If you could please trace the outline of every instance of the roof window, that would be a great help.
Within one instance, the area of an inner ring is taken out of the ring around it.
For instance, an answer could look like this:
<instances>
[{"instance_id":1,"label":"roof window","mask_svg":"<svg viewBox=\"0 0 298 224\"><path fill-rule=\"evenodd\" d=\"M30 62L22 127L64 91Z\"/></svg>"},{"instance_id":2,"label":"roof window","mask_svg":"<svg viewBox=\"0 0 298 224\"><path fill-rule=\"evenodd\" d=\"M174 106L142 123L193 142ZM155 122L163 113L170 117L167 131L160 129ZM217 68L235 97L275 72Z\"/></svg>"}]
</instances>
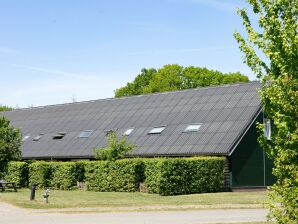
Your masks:
<instances>
[{"instance_id":1,"label":"roof window","mask_svg":"<svg viewBox=\"0 0 298 224\"><path fill-rule=\"evenodd\" d=\"M81 132L78 137L81 138L87 138L91 135L93 131L91 130L85 130Z\"/></svg>"},{"instance_id":2,"label":"roof window","mask_svg":"<svg viewBox=\"0 0 298 224\"><path fill-rule=\"evenodd\" d=\"M40 133L40 134L32 139L34 141L39 141L41 139L44 134L45 133Z\"/></svg>"},{"instance_id":3,"label":"roof window","mask_svg":"<svg viewBox=\"0 0 298 224\"><path fill-rule=\"evenodd\" d=\"M130 128L126 130L123 134L124 136L128 136L133 132L134 128Z\"/></svg>"},{"instance_id":4,"label":"roof window","mask_svg":"<svg viewBox=\"0 0 298 224\"><path fill-rule=\"evenodd\" d=\"M192 124L188 125L184 131L182 132L197 132L201 126L203 124L198 123L196 124Z\"/></svg>"},{"instance_id":5,"label":"roof window","mask_svg":"<svg viewBox=\"0 0 298 224\"><path fill-rule=\"evenodd\" d=\"M22 141L25 141L30 138L30 135L27 135L23 137Z\"/></svg>"},{"instance_id":6,"label":"roof window","mask_svg":"<svg viewBox=\"0 0 298 224\"><path fill-rule=\"evenodd\" d=\"M166 128L165 124L164 126L161 126L155 127L148 132L148 134L159 134Z\"/></svg>"},{"instance_id":7,"label":"roof window","mask_svg":"<svg viewBox=\"0 0 298 224\"><path fill-rule=\"evenodd\" d=\"M59 132L58 134L54 135L52 139L59 140L57 139L62 139L66 134L66 132Z\"/></svg>"}]
</instances>

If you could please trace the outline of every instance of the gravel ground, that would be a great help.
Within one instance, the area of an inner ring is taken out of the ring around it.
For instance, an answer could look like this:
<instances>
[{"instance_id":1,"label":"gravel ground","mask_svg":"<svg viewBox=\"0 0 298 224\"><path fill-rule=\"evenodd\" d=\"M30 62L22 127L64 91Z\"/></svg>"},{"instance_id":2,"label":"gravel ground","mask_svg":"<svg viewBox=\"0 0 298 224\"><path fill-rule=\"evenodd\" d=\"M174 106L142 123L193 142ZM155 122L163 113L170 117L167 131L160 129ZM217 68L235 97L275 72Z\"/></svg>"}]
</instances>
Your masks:
<instances>
[{"instance_id":1,"label":"gravel ground","mask_svg":"<svg viewBox=\"0 0 298 224\"><path fill-rule=\"evenodd\" d=\"M72 212L70 213L63 213L63 210L59 211L60 210L41 210L23 209L4 203L0 203L0 223L15 224L96 224L173 224L187 224L210 223L222 223L243 222L266 221L267 209L228 209L224 210L222 209L208 210L210 209L198 210L172 211L147 211L138 212L134 211L126 212L108 212L94 213L94 211L100 211L100 208L87 210L83 208L78 212L78 209L72 211L68 209L66 212Z\"/></svg>"}]
</instances>

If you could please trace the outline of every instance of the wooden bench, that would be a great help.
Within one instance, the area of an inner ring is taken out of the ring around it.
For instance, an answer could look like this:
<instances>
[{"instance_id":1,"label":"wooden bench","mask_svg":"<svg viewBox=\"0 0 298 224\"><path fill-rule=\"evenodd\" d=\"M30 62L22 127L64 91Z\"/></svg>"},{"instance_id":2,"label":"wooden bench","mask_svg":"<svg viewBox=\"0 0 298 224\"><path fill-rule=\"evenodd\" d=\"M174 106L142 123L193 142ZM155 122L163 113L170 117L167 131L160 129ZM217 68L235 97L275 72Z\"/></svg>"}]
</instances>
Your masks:
<instances>
[{"instance_id":1,"label":"wooden bench","mask_svg":"<svg viewBox=\"0 0 298 224\"><path fill-rule=\"evenodd\" d=\"M10 189L14 189L15 192L17 192L17 187L15 182L11 182L1 181L0 184L0 189L3 191L1 192L5 191L5 188Z\"/></svg>"}]
</instances>

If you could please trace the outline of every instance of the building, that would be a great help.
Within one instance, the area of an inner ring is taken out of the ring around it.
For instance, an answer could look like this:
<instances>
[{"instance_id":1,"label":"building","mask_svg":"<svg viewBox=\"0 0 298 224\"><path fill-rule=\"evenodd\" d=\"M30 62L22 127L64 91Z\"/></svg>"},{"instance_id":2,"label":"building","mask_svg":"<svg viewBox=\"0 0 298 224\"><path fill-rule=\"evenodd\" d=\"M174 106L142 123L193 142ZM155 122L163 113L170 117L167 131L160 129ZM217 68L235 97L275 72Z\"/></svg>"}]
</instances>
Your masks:
<instances>
[{"instance_id":1,"label":"building","mask_svg":"<svg viewBox=\"0 0 298 224\"><path fill-rule=\"evenodd\" d=\"M231 187L264 187L272 184L273 180L271 169L273 164L266 157L264 152L257 142L256 121L263 122L261 103L257 91L261 86L259 82L250 82L248 83L202 88L145 95L119 98L106 99L66 104L14 110L0 113L10 119L13 125L20 128L24 136L22 148L22 159L62 160L81 159L94 159L93 148L100 148L106 146L106 135L111 131L115 131L120 135L126 135L129 141L134 143L138 146L129 156L143 157L214 156L226 156L228 163L228 173Z\"/></svg>"}]
</instances>

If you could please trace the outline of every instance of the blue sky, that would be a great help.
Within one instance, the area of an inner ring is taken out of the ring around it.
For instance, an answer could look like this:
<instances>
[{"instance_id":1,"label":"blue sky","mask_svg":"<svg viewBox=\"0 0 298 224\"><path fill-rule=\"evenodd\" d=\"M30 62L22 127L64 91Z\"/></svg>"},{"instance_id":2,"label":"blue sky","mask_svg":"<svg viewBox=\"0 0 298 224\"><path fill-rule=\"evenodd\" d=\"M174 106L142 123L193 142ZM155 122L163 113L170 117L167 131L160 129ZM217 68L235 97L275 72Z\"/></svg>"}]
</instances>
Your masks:
<instances>
[{"instance_id":1,"label":"blue sky","mask_svg":"<svg viewBox=\"0 0 298 224\"><path fill-rule=\"evenodd\" d=\"M74 98L78 101L112 97L114 90L133 80L143 67L150 68L159 68L166 64L176 63L185 66L193 65L228 72L239 71L249 76L251 80L255 79L248 67L242 63L241 54L232 33L236 30L243 32L242 21L236 13L236 7L242 7L246 5L244 0L128 0L124 1L118 0L103 1L97 0L53 0L49 1L27 0L0 0L0 75L1 85L0 104L22 107L45 105L70 102Z\"/></svg>"}]
</instances>

